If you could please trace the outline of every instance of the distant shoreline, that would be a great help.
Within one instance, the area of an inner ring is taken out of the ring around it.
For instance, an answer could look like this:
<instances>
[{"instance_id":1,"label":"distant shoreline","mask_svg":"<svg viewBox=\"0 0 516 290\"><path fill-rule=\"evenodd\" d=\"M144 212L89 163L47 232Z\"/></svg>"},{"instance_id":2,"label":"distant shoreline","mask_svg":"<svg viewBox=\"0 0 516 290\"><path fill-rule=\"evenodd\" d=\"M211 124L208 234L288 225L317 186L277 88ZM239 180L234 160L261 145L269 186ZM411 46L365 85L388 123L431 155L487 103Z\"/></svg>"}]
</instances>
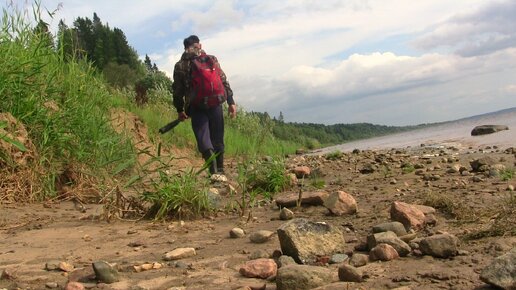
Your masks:
<instances>
[{"instance_id":1,"label":"distant shoreline","mask_svg":"<svg viewBox=\"0 0 516 290\"><path fill-rule=\"evenodd\" d=\"M455 147L461 150L477 149L482 147L491 146L496 146L504 148L516 146L516 113L516 108L512 108L493 113L489 113L481 115L443 123L435 124L437 125L410 131L355 141L328 147L313 151L312 154L324 154L335 151L349 152L355 149L366 150L378 150L395 148L399 149L418 148L423 144L430 147L442 146L447 147ZM509 127L509 130L498 132L492 134L477 136L471 136L471 131L474 127L480 125L505 125Z\"/></svg>"}]
</instances>

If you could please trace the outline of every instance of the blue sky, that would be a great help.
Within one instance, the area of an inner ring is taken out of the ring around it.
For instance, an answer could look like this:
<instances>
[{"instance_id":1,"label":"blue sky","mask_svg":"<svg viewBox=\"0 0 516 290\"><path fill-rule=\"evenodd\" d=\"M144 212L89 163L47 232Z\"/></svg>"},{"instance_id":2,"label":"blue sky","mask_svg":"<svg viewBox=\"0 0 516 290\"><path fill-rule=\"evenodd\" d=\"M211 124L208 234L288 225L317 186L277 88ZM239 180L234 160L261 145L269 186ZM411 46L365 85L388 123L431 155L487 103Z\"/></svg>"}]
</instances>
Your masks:
<instances>
[{"instance_id":1,"label":"blue sky","mask_svg":"<svg viewBox=\"0 0 516 290\"><path fill-rule=\"evenodd\" d=\"M138 1L134 0L113 1L43 0L41 5L50 10L59 8L52 23L54 27L61 18L70 26L76 17L91 17L95 11L103 22L123 30L132 46L142 55L148 54L158 67L171 75L174 64L183 52L182 39L191 34L197 34L207 52L217 56L233 88L237 104L248 110L265 112L278 117L280 110L287 121L322 123L328 124L365 122L390 125L407 125L452 120L516 106L516 0L417 0L287 0L283 1L259 0ZM7 1L22 6L28 1Z\"/></svg>"}]
</instances>

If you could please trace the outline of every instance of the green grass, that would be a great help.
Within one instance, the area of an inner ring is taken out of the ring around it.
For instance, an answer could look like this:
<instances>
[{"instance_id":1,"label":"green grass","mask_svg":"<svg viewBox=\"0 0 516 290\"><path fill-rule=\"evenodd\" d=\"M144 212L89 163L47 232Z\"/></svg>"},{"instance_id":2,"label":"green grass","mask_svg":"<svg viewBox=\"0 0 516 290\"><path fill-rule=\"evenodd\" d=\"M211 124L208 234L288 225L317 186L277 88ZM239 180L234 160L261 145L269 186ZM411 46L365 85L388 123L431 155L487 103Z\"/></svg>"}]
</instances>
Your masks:
<instances>
[{"instance_id":1,"label":"green grass","mask_svg":"<svg viewBox=\"0 0 516 290\"><path fill-rule=\"evenodd\" d=\"M61 54L54 50L48 35L44 33L38 33L29 25L30 21L24 18L20 12L3 10L0 32L0 101L2 109L10 113L27 128L30 138L36 147L38 158L32 166L39 166L44 169L40 179L41 183L33 186L45 188L43 195L34 199L41 199L54 195L56 179L67 165L76 162L90 165L91 171L113 168L133 154L132 144L115 133L109 125L107 114L109 91L89 63L79 60L65 62ZM50 101L59 109L55 111L46 106Z\"/></svg>"},{"instance_id":2,"label":"green grass","mask_svg":"<svg viewBox=\"0 0 516 290\"><path fill-rule=\"evenodd\" d=\"M341 151L337 150L332 152L331 152L325 155L325 158L328 160L338 160L342 158L343 157L343 153Z\"/></svg>"},{"instance_id":3,"label":"green grass","mask_svg":"<svg viewBox=\"0 0 516 290\"><path fill-rule=\"evenodd\" d=\"M507 181L511 180L514 176L514 170L513 168L509 168L500 172L500 179L503 181Z\"/></svg>"}]
</instances>

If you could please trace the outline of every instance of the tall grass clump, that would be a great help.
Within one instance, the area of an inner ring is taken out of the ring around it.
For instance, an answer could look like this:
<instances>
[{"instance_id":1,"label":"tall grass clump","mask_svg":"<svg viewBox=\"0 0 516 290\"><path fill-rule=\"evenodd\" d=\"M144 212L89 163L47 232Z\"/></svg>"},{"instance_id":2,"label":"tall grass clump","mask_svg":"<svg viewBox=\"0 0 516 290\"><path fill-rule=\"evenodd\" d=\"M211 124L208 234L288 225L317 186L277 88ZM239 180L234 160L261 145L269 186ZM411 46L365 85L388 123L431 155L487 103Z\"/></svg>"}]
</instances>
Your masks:
<instances>
[{"instance_id":1,"label":"tall grass clump","mask_svg":"<svg viewBox=\"0 0 516 290\"><path fill-rule=\"evenodd\" d=\"M101 78L87 61L80 59L66 59L62 51L56 51L53 38L40 16L41 12L36 2L33 8L34 19L29 19L15 7L3 9L0 33L0 109L11 114L26 127L32 141L35 145L39 157L34 164L42 168L39 186L43 187L42 196L30 197L34 199L42 199L56 194L56 182L65 169L73 163L87 164L90 170L101 176L100 171L114 168L134 155L131 143L115 133L109 124L108 107L109 92Z\"/></svg>"}]
</instances>

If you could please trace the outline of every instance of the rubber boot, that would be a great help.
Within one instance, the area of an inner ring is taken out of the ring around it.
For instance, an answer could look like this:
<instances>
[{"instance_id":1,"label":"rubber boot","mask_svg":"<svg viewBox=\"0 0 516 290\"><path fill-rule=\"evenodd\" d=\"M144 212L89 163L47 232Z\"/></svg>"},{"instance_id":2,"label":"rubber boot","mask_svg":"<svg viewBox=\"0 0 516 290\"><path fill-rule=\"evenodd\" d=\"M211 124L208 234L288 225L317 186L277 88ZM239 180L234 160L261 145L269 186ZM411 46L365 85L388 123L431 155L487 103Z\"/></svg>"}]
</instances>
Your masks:
<instances>
[{"instance_id":1,"label":"rubber boot","mask_svg":"<svg viewBox=\"0 0 516 290\"><path fill-rule=\"evenodd\" d=\"M223 174L224 174L224 152L218 152L218 154L216 158L217 167L218 173Z\"/></svg>"},{"instance_id":2,"label":"rubber boot","mask_svg":"<svg viewBox=\"0 0 516 290\"><path fill-rule=\"evenodd\" d=\"M216 160L212 160L212 162L210 162L209 167L208 167L210 175L216 174L217 172L217 164ZM203 158L206 162L214 153L214 151L210 149L203 152Z\"/></svg>"}]
</instances>

